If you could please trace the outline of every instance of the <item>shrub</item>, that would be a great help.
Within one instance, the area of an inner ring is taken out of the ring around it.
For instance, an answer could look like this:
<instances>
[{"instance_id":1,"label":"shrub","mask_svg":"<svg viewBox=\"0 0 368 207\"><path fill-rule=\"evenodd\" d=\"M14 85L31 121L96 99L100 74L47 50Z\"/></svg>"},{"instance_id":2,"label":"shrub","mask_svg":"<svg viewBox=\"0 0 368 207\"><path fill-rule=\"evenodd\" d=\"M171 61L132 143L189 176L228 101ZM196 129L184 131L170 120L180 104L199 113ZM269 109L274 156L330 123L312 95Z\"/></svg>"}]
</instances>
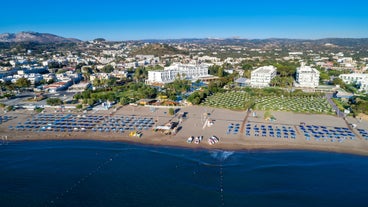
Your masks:
<instances>
[{"instance_id":1,"label":"shrub","mask_svg":"<svg viewBox=\"0 0 368 207\"><path fill-rule=\"evenodd\" d=\"M45 109L43 108L35 108L34 110L39 113L40 113Z\"/></svg>"},{"instance_id":2,"label":"shrub","mask_svg":"<svg viewBox=\"0 0 368 207\"><path fill-rule=\"evenodd\" d=\"M169 108L169 115L174 115L175 112L173 108Z\"/></svg>"},{"instance_id":3,"label":"shrub","mask_svg":"<svg viewBox=\"0 0 368 207\"><path fill-rule=\"evenodd\" d=\"M52 106L61 105L63 103L61 99L57 98L50 98L46 100L46 102L47 104Z\"/></svg>"}]
</instances>

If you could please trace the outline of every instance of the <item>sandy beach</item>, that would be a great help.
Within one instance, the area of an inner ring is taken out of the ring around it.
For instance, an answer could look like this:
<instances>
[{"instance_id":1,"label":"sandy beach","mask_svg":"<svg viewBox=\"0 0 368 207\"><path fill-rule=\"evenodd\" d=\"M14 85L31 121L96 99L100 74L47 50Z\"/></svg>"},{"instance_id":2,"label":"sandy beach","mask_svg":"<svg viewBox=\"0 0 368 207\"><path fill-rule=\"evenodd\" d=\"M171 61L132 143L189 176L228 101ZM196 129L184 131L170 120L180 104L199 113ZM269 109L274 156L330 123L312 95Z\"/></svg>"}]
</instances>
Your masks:
<instances>
[{"instance_id":1,"label":"sandy beach","mask_svg":"<svg viewBox=\"0 0 368 207\"><path fill-rule=\"evenodd\" d=\"M89 130L83 131L62 132L46 131L41 132L34 130L17 130L13 128L17 125L22 124L27 120L33 119L37 114L33 111L23 110L19 110L6 113L1 112L1 116L11 116L16 118L3 122L0 126L0 138L8 142L17 141L46 140L71 140L75 139L88 140L120 141L146 144L151 145L159 145L192 148L220 149L225 150L309 150L368 155L368 141L361 137L357 129L350 128L349 124L356 124L357 128L368 130L368 122L363 120L358 120L351 118L347 118L347 122L343 119L335 116L310 114L298 114L290 112L271 112L277 121L269 121L263 120L263 111L256 111L248 114L244 111L233 111L225 109L212 108L199 106L190 106L181 108L175 115L168 115L168 109L161 108L154 111L150 107L136 106L126 106L116 109L112 109L104 111L88 111L87 113L77 112L56 112L51 110L47 110L42 114L61 115L72 114L76 116L103 116L107 119L116 117L131 116L152 119L155 121L155 125L150 128L145 130L141 130L143 134L141 138L129 136L129 130L123 133L117 132L102 132ZM355 139L346 139L338 141L307 139L299 127L300 123L307 125L323 126L329 128L339 127L348 128L355 135ZM262 126L278 129L285 128L295 131L295 138L281 138L266 136L246 136L246 128L247 124L253 127ZM181 129L174 135L165 135L159 132L154 132L151 128L159 125L163 125L171 121L179 121L179 114L185 112L185 116L180 124ZM200 144L186 143L188 136L203 136L204 138ZM220 142L211 146L207 143L208 137L215 135L220 138ZM238 125L239 127L239 133L227 133L229 125ZM210 126L205 123L207 119L213 120L213 125Z\"/></svg>"}]
</instances>

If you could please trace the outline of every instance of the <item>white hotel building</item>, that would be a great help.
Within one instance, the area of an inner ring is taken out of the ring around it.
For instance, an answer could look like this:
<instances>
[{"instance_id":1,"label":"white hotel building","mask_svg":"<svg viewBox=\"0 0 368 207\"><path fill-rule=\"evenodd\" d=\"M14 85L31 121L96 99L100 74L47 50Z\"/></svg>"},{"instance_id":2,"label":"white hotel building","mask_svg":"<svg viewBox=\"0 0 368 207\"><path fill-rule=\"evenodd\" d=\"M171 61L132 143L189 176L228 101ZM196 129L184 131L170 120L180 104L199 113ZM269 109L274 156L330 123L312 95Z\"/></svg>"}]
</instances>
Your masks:
<instances>
[{"instance_id":1,"label":"white hotel building","mask_svg":"<svg viewBox=\"0 0 368 207\"><path fill-rule=\"evenodd\" d=\"M339 77L344 83L349 84L358 84L360 87L359 91L368 91L368 74L353 73L351 74L341 74Z\"/></svg>"},{"instance_id":2,"label":"white hotel building","mask_svg":"<svg viewBox=\"0 0 368 207\"><path fill-rule=\"evenodd\" d=\"M176 63L168 67L165 67L164 70L154 71L148 71L148 79L146 80L146 84L158 84L158 85L162 84L171 83L172 82L180 76L181 80L182 79L194 80L203 77L209 76L208 73L208 66L206 65L181 64Z\"/></svg>"},{"instance_id":3,"label":"white hotel building","mask_svg":"<svg viewBox=\"0 0 368 207\"><path fill-rule=\"evenodd\" d=\"M277 72L276 67L272 66L263 66L252 71L251 74L251 87L259 87L257 88L268 87L270 84L271 80L275 77Z\"/></svg>"},{"instance_id":4,"label":"white hotel building","mask_svg":"<svg viewBox=\"0 0 368 207\"><path fill-rule=\"evenodd\" d=\"M295 86L298 87L314 88L318 86L319 84L319 82L320 72L316 69L309 66L305 66L303 63L301 66L302 67L298 67L296 73L296 82Z\"/></svg>"}]
</instances>

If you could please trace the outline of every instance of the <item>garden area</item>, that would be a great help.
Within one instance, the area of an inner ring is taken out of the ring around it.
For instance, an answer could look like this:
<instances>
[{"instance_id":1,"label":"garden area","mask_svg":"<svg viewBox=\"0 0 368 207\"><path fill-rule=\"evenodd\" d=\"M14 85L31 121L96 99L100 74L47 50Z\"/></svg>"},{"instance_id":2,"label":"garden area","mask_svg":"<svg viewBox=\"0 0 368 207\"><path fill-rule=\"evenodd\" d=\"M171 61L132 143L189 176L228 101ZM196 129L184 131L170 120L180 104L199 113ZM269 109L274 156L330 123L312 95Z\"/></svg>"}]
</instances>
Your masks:
<instances>
[{"instance_id":1,"label":"garden area","mask_svg":"<svg viewBox=\"0 0 368 207\"><path fill-rule=\"evenodd\" d=\"M234 92L218 93L214 95L207 98L203 104L204 105L214 107L225 108L235 110L244 110L248 108L252 108L258 110L285 111L289 111L301 113L313 113L334 114L332 107L330 105L324 96L320 94L319 95L315 94L307 95L309 94L288 95L290 96L282 95L258 95L260 94L255 95L251 93L244 91L240 91L238 92Z\"/></svg>"}]
</instances>

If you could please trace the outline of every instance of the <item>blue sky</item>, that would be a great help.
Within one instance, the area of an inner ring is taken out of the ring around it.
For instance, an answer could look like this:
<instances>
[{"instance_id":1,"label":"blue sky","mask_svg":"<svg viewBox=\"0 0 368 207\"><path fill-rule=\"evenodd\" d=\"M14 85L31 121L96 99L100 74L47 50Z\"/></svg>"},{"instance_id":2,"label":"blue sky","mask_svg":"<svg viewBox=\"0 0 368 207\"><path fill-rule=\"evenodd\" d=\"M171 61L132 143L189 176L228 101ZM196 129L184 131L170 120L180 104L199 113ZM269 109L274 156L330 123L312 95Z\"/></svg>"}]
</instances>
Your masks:
<instances>
[{"instance_id":1,"label":"blue sky","mask_svg":"<svg viewBox=\"0 0 368 207\"><path fill-rule=\"evenodd\" d=\"M287 0L272 1L264 0L253 1L229 0L220 1L180 0L165 1L133 0L126 1L122 0L89 1L67 0L53 2L48 0L24 0L18 1L14 0L1 3L0 22L0 33L26 31L46 32L66 37L73 37L85 40L89 40L100 37L110 40L126 40L180 38L203 38L207 37L220 38L231 37L252 38L297 38L314 39L330 37L368 37L368 3L362 0L338 1L324 0L311 0L307 1Z\"/></svg>"}]
</instances>

